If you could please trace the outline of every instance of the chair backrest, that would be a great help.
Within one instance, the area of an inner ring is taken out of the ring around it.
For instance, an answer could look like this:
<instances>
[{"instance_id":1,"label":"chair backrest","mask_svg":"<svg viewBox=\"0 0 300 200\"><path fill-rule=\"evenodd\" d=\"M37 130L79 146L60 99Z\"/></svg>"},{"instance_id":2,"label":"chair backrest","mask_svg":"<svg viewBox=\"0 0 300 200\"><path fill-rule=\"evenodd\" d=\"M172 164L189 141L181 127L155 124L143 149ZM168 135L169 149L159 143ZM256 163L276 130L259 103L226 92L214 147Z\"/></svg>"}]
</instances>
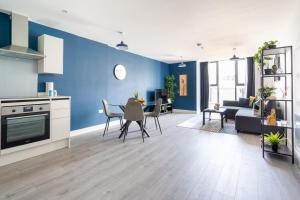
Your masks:
<instances>
[{"instance_id":1,"label":"chair backrest","mask_svg":"<svg viewBox=\"0 0 300 200\"><path fill-rule=\"evenodd\" d=\"M130 102L135 102L136 100L136 98L132 97L133 98L129 98L127 102L127 103Z\"/></svg>"},{"instance_id":2,"label":"chair backrest","mask_svg":"<svg viewBox=\"0 0 300 200\"><path fill-rule=\"evenodd\" d=\"M126 105L124 113L124 119L132 121L143 121L144 117L144 113L141 104L135 101L131 101L133 102L128 102Z\"/></svg>"},{"instance_id":3,"label":"chair backrest","mask_svg":"<svg viewBox=\"0 0 300 200\"><path fill-rule=\"evenodd\" d=\"M157 117L158 115L159 117L160 112L161 112L162 98L158 98L160 99L157 99L156 104L153 111Z\"/></svg>"},{"instance_id":4,"label":"chair backrest","mask_svg":"<svg viewBox=\"0 0 300 200\"><path fill-rule=\"evenodd\" d=\"M110 112L107 100L103 99L102 101L103 105L103 109L106 116L109 116L111 112Z\"/></svg>"}]
</instances>

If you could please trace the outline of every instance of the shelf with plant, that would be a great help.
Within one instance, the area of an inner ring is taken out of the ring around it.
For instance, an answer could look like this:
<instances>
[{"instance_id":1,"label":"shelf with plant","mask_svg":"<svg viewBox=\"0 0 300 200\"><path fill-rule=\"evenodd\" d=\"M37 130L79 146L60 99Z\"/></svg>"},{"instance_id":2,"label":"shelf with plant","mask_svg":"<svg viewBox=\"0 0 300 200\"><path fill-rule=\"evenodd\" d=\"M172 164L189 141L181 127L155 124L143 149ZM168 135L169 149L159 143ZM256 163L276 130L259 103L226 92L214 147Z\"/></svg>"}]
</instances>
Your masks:
<instances>
[{"instance_id":1,"label":"shelf with plant","mask_svg":"<svg viewBox=\"0 0 300 200\"><path fill-rule=\"evenodd\" d=\"M286 155L290 155L290 151L287 145L282 144L287 142L287 138L283 136L283 135L278 132L276 133L271 133L273 132L266 134L264 134L264 143L265 151L273 153L280 153Z\"/></svg>"},{"instance_id":2,"label":"shelf with plant","mask_svg":"<svg viewBox=\"0 0 300 200\"><path fill-rule=\"evenodd\" d=\"M271 40L263 43L258 49L254 56L254 60L260 71L261 69L263 75L264 74L268 75L275 74L276 74L278 68L274 63L270 69L269 62L275 59L273 57L272 55L274 54L265 54L265 51L275 49L278 42L277 40Z\"/></svg>"}]
</instances>

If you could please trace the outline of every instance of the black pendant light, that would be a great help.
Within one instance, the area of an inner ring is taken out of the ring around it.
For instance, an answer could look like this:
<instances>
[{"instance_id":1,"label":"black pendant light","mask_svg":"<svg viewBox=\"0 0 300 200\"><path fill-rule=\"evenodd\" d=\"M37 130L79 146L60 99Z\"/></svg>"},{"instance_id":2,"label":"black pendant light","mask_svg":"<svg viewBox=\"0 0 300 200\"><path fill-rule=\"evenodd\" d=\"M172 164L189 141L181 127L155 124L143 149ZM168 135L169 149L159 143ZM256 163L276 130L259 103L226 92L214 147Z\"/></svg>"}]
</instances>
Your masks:
<instances>
[{"instance_id":1,"label":"black pendant light","mask_svg":"<svg viewBox=\"0 0 300 200\"><path fill-rule=\"evenodd\" d=\"M230 59L231 60L236 61L234 60L238 60L241 59L237 56L236 55L236 48L233 48L234 54Z\"/></svg>"},{"instance_id":2,"label":"black pendant light","mask_svg":"<svg viewBox=\"0 0 300 200\"><path fill-rule=\"evenodd\" d=\"M128 50L128 45L126 44L122 41L120 43L116 45L116 48L119 50L123 50L124 51Z\"/></svg>"},{"instance_id":3,"label":"black pendant light","mask_svg":"<svg viewBox=\"0 0 300 200\"><path fill-rule=\"evenodd\" d=\"M126 44L122 41L116 45L116 48L119 50L123 50L124 51L128 50L128 45ZM120 31L117 32L122 36L124 33Z\"/></svg>"}]
</instances>

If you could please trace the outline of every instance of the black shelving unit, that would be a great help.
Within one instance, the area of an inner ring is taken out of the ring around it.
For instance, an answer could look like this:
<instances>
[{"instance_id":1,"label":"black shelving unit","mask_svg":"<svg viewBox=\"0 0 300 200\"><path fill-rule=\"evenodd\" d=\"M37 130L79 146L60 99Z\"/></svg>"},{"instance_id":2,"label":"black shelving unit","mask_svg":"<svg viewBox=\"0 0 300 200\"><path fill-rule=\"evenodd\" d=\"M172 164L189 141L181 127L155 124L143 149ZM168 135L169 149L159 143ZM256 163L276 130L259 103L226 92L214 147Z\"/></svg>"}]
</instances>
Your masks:
<instances>
[{"instance_id":1,"label":"black shelving unit","mask_svg":"<svg viewBox=\"0 0 300 200\"><path fill-rule=\"evenodd\" d=\"M262 51L261 60L261 66L263 66L261 70L261 88L265 87L266 82L275 81L283 81L284 90L286 97L281 99L266 99L261 96L262 102L261 107L261 123L262 145L262 156L264 157L266 153L274 154L282 156L286 156L291 157L292 163L294 163L294 121L293 114L294 116L293 89L293 51L292 46L288 46L284 47L280 47L272 49L266 49ZM282 124L279 120L275 126L266 124L265 105L266 101L273 101L282 108L284 112L283 114L284 120L288 123ZM279 146L278 151L274 152L271 147L271 146L265 143L264 138L265 134L267 134L265 130L271 127L275 129L279 129L283 130L282 136L289 140ZM266 62L266 57L278 58L283 59L282 62L281 71L277 73L273 74L265 74L264 69L267 67L262 64ZM290 107L288 110L288 105ZM277 78L280 77L280 79Z\"/></svg>"}]
</instances>

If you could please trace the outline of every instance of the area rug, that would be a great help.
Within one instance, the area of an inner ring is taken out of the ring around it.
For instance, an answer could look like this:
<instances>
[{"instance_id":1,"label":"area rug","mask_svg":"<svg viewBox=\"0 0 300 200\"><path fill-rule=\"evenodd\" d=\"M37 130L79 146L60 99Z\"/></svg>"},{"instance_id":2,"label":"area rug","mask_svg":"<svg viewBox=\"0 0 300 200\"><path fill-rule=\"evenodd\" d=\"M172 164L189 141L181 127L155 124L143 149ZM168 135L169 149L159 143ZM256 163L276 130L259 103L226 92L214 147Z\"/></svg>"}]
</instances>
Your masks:
<instances>
[{"instance_id":1,"label":"area rug","mask_svg":"<svg viewBox=\"0 0 300 200\"><path fill-rule=\"evenodd\" d=\"M233 134L237 134L236 130L235 129L235 124L233 120L229 120L226 123L224 119L224 126L223 130L221 127L221 123L220 119L216 119L214 116L214 118L210 120L206 119L205 124L206 125L202 125L202 115L198 115L196 116L191 118L181 123L176 126L188 128L201 130L213 133L220 133Z\"/></svg>"}]
</instances>

